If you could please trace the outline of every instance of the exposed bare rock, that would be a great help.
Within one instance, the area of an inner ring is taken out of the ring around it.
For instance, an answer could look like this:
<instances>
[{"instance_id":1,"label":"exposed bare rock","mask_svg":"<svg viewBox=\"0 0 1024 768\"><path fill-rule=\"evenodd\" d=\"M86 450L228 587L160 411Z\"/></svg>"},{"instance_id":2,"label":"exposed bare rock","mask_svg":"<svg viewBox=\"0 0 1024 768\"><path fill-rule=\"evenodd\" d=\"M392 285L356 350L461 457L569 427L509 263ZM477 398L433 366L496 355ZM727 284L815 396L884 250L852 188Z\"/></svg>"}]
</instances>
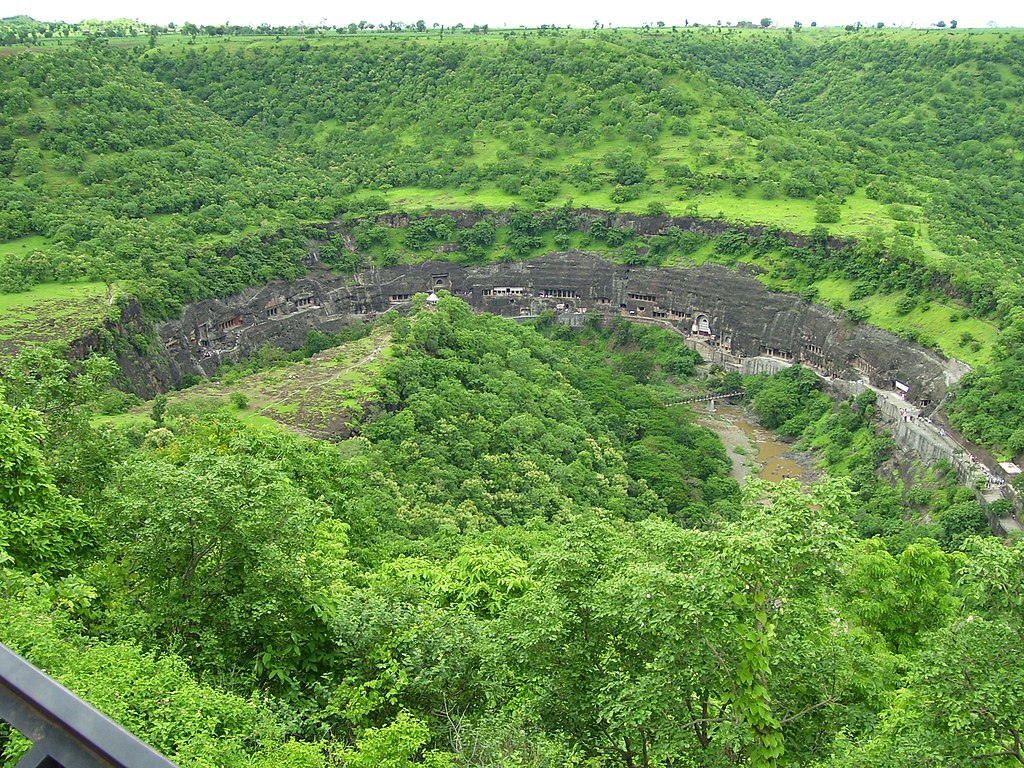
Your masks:
<instances>
[{"instance_id":1,"label":"exposed bare rock","mask_svg":"<svg viewBox=\"0 0 1024 768\"><path fill-rule=\"evenodd\" d=\"M415 293L448 290L477 309L509 317L533 316L551 308L566 322L579 322L592 314L619 315L638 322L663 323L692 338L709 359L739 368L753 357L805 362L827 375L848 379L866 379L879 388L904 391L909 401L930 408L944 397L946 389L966 372L967 367L870 325L856 324L819 305L807 303L792 294L770 292L754 278L718 265L683 268L633 267L615 264L582 252L559 252L528 261L469 267L434 261L391 268L373 268L350 277L319 270L300 280L273 283L226 298L189 305L180 320L164 323L159 329L164 345L182 373L210 372L221 359L241 357L268 343L290 349L301 347L309 329L333 330L393 308L405 309Z\"/></svg>"}]
</instances>

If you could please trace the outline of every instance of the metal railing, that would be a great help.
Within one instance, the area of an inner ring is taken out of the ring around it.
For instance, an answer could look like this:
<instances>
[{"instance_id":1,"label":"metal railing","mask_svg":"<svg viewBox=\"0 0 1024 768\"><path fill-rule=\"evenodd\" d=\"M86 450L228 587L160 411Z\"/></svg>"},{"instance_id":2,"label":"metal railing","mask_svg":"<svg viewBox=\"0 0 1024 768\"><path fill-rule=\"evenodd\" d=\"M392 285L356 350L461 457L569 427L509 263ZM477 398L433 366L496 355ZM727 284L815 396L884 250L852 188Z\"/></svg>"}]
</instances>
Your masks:
<instances>
[{"instance_id":1,"label":"metal railing","mask_svg":"<svg viewBox=\"0 0 1024 768\"><path fill-rule=\"evenodd\" d=\"M16 768L177 768L174 764L109 718L75 695L5 646L0 643L0 717L32 742L32 747L17 764Z\"/></svg>"}]
</instances>

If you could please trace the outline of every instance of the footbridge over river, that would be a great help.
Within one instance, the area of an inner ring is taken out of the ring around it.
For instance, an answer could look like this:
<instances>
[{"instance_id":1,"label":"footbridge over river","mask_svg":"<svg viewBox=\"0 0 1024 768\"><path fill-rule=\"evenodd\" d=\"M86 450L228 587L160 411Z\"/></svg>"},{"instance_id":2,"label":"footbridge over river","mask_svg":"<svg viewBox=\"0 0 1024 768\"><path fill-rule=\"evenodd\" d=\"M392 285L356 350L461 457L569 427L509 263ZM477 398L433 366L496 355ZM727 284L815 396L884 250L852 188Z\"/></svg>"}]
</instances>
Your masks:
<instances>
[{"instance_id":1,"label":"footbridge over river","mask_svg":"<svg viewBox=\"0 0 1024 768\"><path fill-rule=\"evenodd\" d=\"M716 401L725 400L737 397L743 397L744 390L737 390L729 393L712 393L703 395L698 397L694 397L682 400L673 404L677 405L703 403L710 403L713 410Z\"/></svg>"}]
</instances>

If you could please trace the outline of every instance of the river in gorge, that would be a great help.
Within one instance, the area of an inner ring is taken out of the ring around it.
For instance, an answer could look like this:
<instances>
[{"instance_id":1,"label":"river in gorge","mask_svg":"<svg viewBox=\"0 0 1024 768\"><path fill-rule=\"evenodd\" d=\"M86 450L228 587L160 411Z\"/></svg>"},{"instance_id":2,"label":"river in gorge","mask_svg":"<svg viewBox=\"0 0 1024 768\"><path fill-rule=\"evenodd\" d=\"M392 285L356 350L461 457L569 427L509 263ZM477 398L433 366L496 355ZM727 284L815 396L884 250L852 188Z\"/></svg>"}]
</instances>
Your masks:
<instances>
[{"instance_id":1,"label":"river in gorge","mask_svg":"<svg viewBox=\"0 0 1024 768\"><path fill-rule=\"evenodd\" d=\"M761 428L745 410L734 406L717 405L715 411L705 410L706 405L699 405L694 407L698 423L714 431L722 441L733 464L732 475L742 484L746 478L753 475L765 480L776 482L789 478L810 481L816 477L811 456L794 452L792 443L786 443L769 431Z\"/></svg>"}]
</instances>

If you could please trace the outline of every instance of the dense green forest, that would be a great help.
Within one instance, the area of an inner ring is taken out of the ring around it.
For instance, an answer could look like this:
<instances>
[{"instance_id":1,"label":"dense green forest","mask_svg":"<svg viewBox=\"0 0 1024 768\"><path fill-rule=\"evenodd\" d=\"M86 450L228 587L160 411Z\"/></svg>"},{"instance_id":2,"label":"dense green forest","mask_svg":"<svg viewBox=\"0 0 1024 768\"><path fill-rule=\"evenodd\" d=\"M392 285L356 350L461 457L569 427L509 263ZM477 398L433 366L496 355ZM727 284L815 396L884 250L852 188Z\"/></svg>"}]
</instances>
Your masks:
<instances>
[{"instance_id":1,"label":"dense green forest","mask_svg":"<svg viewBox=\"0 0 1024 768\"><path fill-rule=\"evenodd\" d=\"M628 265L740 265L765 282L973 365L946 407L952 427L1005 459L1024 454L1024 156L1021 152L1024 39L1016 32L689 28L566 31L381 25L317 28L144 27L132 21L52 25L17 16L0 23L0 195L0 638L186 768L193 766L623 766L1003 766L1021 762L1022 545L993 538L974 489L959 487L949 465L896 470L892 440L878 429L874 392L834 403L813 371L796 365L772 377L744 377L703 365L677 335L621 321L569 329L544 316L527 326L478 314L452 295L333 335L314 331L294 354L267 347L219 371L216 381L142 402L114 388L116 351L154 349L155 336L97 333L108 354L69 360L65 345L138 305L146 322L176 317L186 303L304 274L314 262L342 273L438 258L477 265L578 248ZM736 483L724 445L681 405L682 393L739 391L758 422L808 452L822 480ZM2 731L3 764L15 765L28 742Z\"/></svg>"},{"instance_id":2,"label":"dense green forest","mask_svg":"<svg viewBox=\"0 0 1024 768\"><path fill-rule=\"evenodd\" d=\"M966 534L939 545L926 528L911 533L893 494L855 466L805 492L792 480L777 486L753 482L740 494L719 441L636 381L692 376L694 359L671 336L629 326L577 335L475 315L458 299L443 298L437 309L381 320L390 353L375 379L374 409L354 437L336 445L240 422L237 402L218 410L154 408L148 424L94 421L111 368L98 358L75 370L51 352L25 352L4 370L3 383L4 639L184 765L559 765L898 764L962 759L1012 747L1017 683L1004 659L1019 653L1018 547ZM864 432L873 403L866 397L834 410L811 377L796 368L755 388L751 406L786 432L810 435L842 462L844 442ZM928 507L950 521L976 500L940 482ZM891 515L882 539L864 514ZM16 738L4 750L13 759L25 748Z\"/></svg>"}]
</instances>

